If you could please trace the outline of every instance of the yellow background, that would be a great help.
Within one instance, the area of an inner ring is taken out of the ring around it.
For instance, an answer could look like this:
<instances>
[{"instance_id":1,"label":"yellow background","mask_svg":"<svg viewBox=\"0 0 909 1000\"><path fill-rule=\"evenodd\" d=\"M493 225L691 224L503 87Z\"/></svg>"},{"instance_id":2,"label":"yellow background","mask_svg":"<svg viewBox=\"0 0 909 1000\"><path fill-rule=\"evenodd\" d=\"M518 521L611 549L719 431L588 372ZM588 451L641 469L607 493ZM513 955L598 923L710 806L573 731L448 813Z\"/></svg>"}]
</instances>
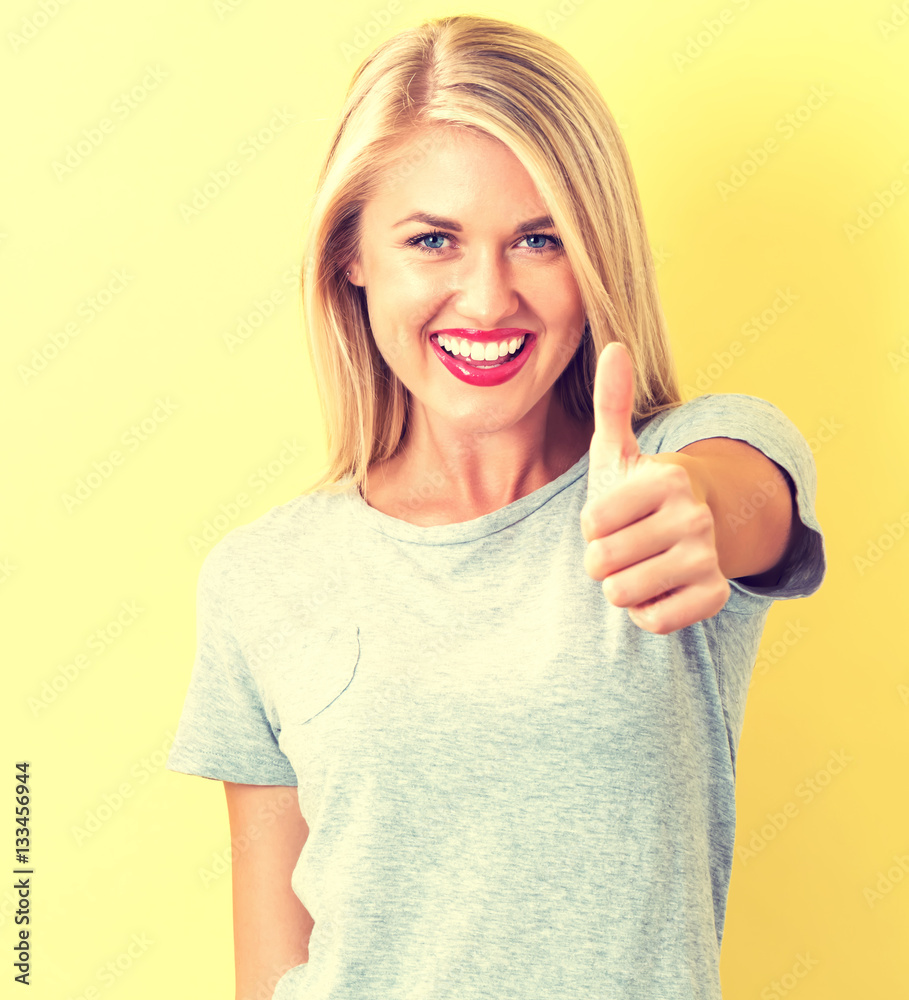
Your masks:
<instances>
[{"instance_id":1,"label":"yellow background","mask_svg":"<svg viewBox=\"0 0 909 1000\"><path fill-rule=\"evenodd\" d=\"M0 531L0 596L5 632L3 758L7 772L7 832L0 856L12 871L13 762L31 760L34 832L32 998L232 997L229 837L222 784L164 771L163 757L179 718L194 653L195 582L205 550L191 543L221 511L231 528L292 497L316 476L324 451L315 388L305 355L299 303L284 271L297 267L316 173L353 68L377 42L432 15L471 11L518 21L550 35L587 66L623 128L640 188L682 381L770 399L794 421L815 450L829 573L818 595L772 608L748 702L738 766L738 830L722 962L725 997L797 996L801 1000L905 996L909 890L907 573L909 493L904 440L909 420L909 111L909 16L887 2L571 2L454 6L415 2L314 5L273 0L163 0L141 5L102 0L11 0L0 18L4 153L0 221L4 514ZM12 984L12 893L0 888L3 995ZM233 159L241 169L192 217L180 209ZM798 297L750 343L742 327L773 304L779 288ZM64 500L114 449L123 459L75 506ZM278 110L293 117L251 156L247 138L268 128ZM237 345L224 339L259 308L261 323ZM777 149L752 171L748 153L775 136ZM718 185L745 165L744 183L724 196ZM787 135L777 124L802 108L798 129ZM803 110L813 87L829 96L815 109ZM278 303L268 318L260 304L274 293ZM833 752L848 764L827 769Z\"/></svg>"}]
</instances>

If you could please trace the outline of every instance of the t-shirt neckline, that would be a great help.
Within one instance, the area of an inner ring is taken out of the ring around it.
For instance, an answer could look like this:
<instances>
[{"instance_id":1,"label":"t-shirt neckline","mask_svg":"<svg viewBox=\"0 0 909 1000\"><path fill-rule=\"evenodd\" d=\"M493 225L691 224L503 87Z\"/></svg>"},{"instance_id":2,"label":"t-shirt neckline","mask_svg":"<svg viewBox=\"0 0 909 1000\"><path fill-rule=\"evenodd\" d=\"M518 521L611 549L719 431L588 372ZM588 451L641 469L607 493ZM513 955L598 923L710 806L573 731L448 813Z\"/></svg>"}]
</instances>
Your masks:
<instances>
[{"instance_id":1,"label":"t-shirt neckline","mask_svg":"<svg viewBox=\"0 0 909 1000\"><path fill-rule=\"evenodd\" d=\"M362 523L387 536L410 542L434 545L441 545L475 540L503 529L526 517L585 474L588 468L589 449L564 473L528 494L494 511L470 520L441 525L416 525L387 514L369 505L352 481L346 495L353 515Z\"/></svg>"}]
</instances>

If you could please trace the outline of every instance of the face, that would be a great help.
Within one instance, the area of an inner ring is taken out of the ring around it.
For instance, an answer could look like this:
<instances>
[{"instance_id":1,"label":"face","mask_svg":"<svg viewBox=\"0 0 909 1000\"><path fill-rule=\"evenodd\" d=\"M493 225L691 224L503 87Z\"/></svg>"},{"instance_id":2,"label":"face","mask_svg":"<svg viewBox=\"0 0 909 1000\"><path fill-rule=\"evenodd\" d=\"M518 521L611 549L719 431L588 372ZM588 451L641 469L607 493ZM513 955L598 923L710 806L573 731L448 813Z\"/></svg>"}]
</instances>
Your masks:
<instances>
[{"instance_id":1,"label":"face","mask_svg":"<svg viewBox=\"0 0 909 1000\"><path fill-rule=\"evenodd\" d=\"M377 346L393 372L411 392L415 416L443 429L478 432L518 425L532 413L536 420L554 401L553 386L580 344L586 320L579 290L554 226L539 220L548 213L531 178L512 152L497 140L458 128L411 140L375 197L362 210L360 255L350 264L350 280L364 287L370 323ZM418 212L433 216L433 220L407 219ZM500 356L496 344L508 344Z\"/></svg>"}]
</instances>

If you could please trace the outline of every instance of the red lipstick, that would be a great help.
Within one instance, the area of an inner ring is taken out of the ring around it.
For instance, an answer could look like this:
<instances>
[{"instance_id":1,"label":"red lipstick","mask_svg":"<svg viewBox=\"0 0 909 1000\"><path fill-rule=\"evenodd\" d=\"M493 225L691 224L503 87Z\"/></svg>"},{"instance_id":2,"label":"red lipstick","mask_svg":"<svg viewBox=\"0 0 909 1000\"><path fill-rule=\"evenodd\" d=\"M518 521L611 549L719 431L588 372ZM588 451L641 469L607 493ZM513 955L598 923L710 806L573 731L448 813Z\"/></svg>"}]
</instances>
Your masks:
<instances>
[{"instance_id":1,"label":"red lipstick","mask_svg":"<svg viewBox=\"0 0 909 1000\"><path fill-rule=\"evenodd\" d=\"M536 336L530 331L517 328L504 328L490 331L467 329L446 329L433 331L429 338L434 352L445 367L456 377L462 381L475 386L496 386L508 381L518 373L526 362L536 343ZM498 342L524 336L524 342L515 354L502 357L498 362L474 362L467 358L450 354L437 342L438 335L481 343Z\"/></svg>"}]
</instances>

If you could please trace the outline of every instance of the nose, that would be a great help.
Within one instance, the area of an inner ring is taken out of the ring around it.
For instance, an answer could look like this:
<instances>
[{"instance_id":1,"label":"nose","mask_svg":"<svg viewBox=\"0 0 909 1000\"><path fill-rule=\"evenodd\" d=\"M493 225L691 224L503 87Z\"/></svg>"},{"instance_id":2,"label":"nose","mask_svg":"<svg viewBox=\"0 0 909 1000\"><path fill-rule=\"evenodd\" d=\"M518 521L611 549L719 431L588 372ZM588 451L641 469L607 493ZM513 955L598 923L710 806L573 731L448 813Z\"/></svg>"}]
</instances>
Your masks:
<instances>
[{"instance_id":1,"label":"nose","mask_svg":"<svg viewBox=\"0 0 909 1000\"><path fill-rule=\"evenodd\" d=\"M458 292L455 303L458 313L479 329L490 330L507 324L503 321L515 314L519 306L519 299L510 264L493 251L489 250L464 261L456 279Z\"/></svg>"}]
</instances>

